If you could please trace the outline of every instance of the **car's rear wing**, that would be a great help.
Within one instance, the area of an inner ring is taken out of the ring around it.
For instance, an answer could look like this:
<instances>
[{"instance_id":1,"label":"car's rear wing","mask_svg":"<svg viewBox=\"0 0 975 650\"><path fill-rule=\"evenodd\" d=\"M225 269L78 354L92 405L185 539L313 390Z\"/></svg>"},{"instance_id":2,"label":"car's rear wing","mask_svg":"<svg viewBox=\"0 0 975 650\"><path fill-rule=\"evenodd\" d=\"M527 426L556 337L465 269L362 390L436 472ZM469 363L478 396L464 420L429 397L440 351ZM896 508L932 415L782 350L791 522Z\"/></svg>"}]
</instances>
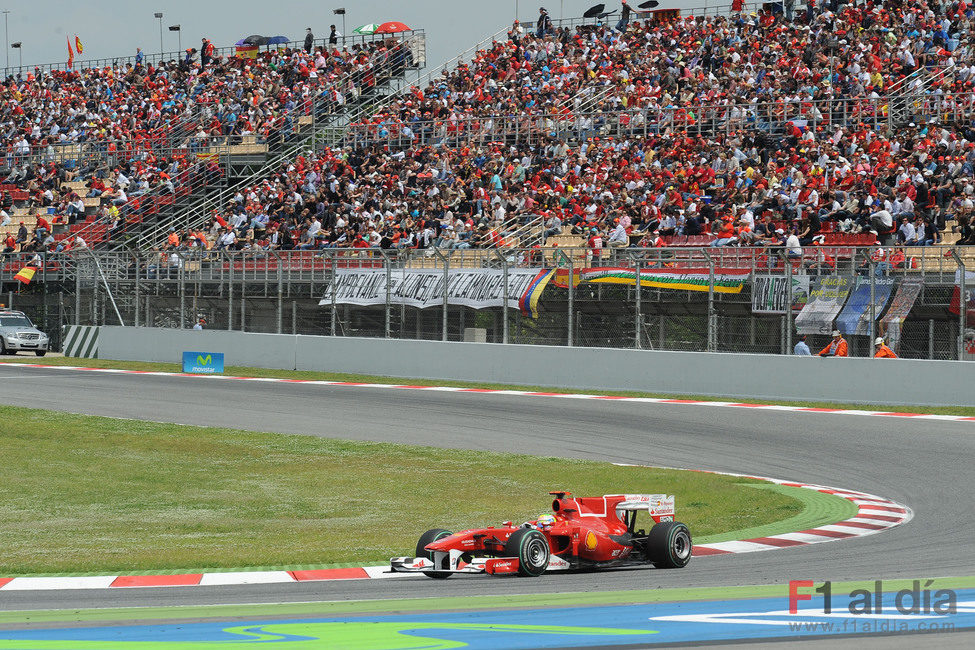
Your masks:
<instances>
[{"instance_id":1,"label":"car's rear wing","mask_svg":"<svg viewBox=\"0 0 975 650\"><path fill-rule=\"evenodd\" d=\"M666 521L672 521L675 514L675 496L663 494L627 494L625 495L606 495L607 501L611 499L621 499L614 505L617 513L628 511L647 511L655 522Z\"/></svg>"}]
</instances>

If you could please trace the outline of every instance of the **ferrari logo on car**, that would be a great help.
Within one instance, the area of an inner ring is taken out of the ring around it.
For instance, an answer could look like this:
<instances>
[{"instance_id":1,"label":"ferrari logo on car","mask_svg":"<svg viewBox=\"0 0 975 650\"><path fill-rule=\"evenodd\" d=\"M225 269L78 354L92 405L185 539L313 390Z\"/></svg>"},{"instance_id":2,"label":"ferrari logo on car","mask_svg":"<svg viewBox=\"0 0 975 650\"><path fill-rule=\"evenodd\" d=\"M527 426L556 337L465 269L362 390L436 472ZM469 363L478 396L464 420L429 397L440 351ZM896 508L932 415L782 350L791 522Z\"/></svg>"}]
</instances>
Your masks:
<instances>
[{"instance_id":1,"label":"ferrari logo on car","mask_svg":"<svg viewBox=\"0 0 975 650\"><path fill-rule=\"evenodd\" d=\"M597 547L598 541L596 536L593 531L589 531L586 536L585 541L586 548L591 551Z\"/></svg>"}]
</instances>

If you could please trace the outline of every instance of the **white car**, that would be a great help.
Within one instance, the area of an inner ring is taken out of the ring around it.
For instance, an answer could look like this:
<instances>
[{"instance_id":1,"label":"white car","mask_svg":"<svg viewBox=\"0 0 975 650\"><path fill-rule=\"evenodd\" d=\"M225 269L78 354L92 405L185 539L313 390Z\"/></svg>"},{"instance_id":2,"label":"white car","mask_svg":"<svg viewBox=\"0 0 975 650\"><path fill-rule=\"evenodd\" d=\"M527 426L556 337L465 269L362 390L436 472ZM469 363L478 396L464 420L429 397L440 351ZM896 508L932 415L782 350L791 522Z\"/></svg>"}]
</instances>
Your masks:
<instances>
[{"instance_id":1,"label":"white car","mask_svg":"<svg viewBox=\"0 0 975 650\"><path fill-rule=\"evenodd\" d=\"M37 329L24 312L9 310L0 310L0 354L6 355L15 354L19 351L32 351L39 357L43 357L47 353L50 341L48 335Z\"/></svg>"}]
</instances>

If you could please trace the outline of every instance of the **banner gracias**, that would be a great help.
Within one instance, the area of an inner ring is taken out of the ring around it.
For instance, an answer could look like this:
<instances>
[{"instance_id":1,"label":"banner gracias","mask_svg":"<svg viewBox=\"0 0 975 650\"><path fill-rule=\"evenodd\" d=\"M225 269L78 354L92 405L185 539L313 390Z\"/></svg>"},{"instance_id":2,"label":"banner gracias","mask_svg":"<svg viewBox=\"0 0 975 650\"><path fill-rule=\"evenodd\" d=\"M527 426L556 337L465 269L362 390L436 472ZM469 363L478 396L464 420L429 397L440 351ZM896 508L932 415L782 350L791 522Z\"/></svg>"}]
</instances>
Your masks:
<instances>
[{"instance_id":1,"label":"banner gracias","mask_svg":"<svg viewBox=\"0 0 975 650\"><path fill-rule=\"evenodd\" d=\"M441 306L444 299L444 272L436 269L403 269L390 271L387 284L387 272L382 269L340 269L336 271L334 287L330 282L319 304L325 306L332 304L334 291L334 304L369 306L386 304L388 295L389 303L423 308ZM497 269L450 269L447 276L448 304L479 309L502 306L504 299L504 271ZM518 308L526 315L536 319L538 313L537 300L554 273L550 270L530 269L508 269L507 304L509 308Z\"/></svg>"}]
</instances>

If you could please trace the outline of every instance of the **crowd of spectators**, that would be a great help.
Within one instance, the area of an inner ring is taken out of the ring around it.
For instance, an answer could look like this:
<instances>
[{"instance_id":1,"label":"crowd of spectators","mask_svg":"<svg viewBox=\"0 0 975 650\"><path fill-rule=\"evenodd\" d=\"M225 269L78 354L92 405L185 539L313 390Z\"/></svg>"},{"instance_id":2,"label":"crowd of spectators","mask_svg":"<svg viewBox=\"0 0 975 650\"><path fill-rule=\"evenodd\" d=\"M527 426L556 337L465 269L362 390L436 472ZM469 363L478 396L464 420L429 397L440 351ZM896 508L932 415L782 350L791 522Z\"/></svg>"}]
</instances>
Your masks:
<instances>
[{"instance_id":1,"label":"crowd of spectators","mask_svg":"<svg viewBox=\"0 0 975 650\"><path fill-rule=\"evenodd\" d=\"M55 70L11 76L0 82L0 146L4 152L2 183L28 193L27 208L53 208L54 222L72 224L84 211L80 198L103 197L97 220L111 225L110 232L118 231L119 221L138 212L138 196L176 193L180 180L187 181L198 172L213 176L212 160L204 154L216 144L232 144L254 135L254 142L275 145L290 138L300 116L310 114L313 104L320 115L332 112L368 93L390 76L401 73L411 62L410 48L400 38L389 38L341 48L332 45L306 49L267 50L255 58L204 56L197 60L193 49L181 60L151 64L138 56L135 62L104 67L62 71ZM42 230L17 243L34 247L51 234ZM85 181L85 189L79 193L65 184L71 181Z\"/></svg>"},{"instance_id":2,"label":"crowd of spectators","mask_svg":"<svg viewBox=\"0 0 975 650\"><path fill-rule=\"evenodd\" d=\"M206 229L171 233L165 247L245 250L355 248L483 248L515 244L526 223L541 224L546 237L569 233L583 236L591 247L660 246L691 236L710 246L780 246L793 257L833 232L863 235L864 243L937 244L950 221L966 243L974 243L975 135L969 108L975 73L969 34L974 14L963 1L905 0L838 5L816 2L788 17L771 11L608 25L542 26L535 32L514 24L507 39L477 53L473 59L398 97L355 129L346 144L291 160L220 208ZM271 55L257 63L234 59L202 67L187 63L163 67L159 105L140 96L141 111L162 120L162 104L171 101L172 119L201 104L200 139L252 132L270 139L276 116L324 91L345 102L340 71L368 64L373 53L339 54L320 49ZM467 125L530 115L563 115L578 127L569 136L557 130L529 141L507 133L492 139L463 137ZM882 99L893 93L923 95L952 110L925 114L925 119L892 128L894 103ZM583 107L630 119L635 127L606 136L595 119L575 114ZM432 141L418 136L436 122L461 136ZM720 115L720 129L686 129L705 113ZM774 124L760 115L796 116Z\"/></svg>"},{"instance_id":3,"label":"crowd of spectators","mask_svg":"<svg viewBox=\"0 0 975 650\"><path fill-rule=\"evenodd\" d=\"M970 120L917 122L892 130L877 127L876 115L833 115L834 102L882 97L892 86L932 93L944 102L948 92L970 89L975 71L969 56L970 10L964 5L914 1L798 11L792 22L772 13L623 25L623 30L602 26L557 27L540 35L513 26L509 39L478 53L473 60L404 95L366 122L370 137L315 155L310 152L271 174L265 182L241 193L212 220L210 231L172 235L173 245L244 249L494 247L517 242L508 236L527 220L541 221L547 236L568 232L585 237L590 246L660 246L683 236L702 237L708 245L782 245L793 256L831 231L863 235L862 242L886 241L920 245L938 243L947 222L955 221L965 243L971 243L975 133ZM568 138L555 134L528 142L518 138L426 140L415 136L434 120L446 125L552 111L572 112L575 103L602 84L600 111L652 114L664 106L692 112L702 105L726 105L742 112L740 122L697 136L677 123L601 137L598 130ZM757 128L747 120L748 107L759 103L809 105L804 119L789 120L778 129ZM937 76L934 87L922 87L925 73Z\"/></svg>"}]
</instances>

